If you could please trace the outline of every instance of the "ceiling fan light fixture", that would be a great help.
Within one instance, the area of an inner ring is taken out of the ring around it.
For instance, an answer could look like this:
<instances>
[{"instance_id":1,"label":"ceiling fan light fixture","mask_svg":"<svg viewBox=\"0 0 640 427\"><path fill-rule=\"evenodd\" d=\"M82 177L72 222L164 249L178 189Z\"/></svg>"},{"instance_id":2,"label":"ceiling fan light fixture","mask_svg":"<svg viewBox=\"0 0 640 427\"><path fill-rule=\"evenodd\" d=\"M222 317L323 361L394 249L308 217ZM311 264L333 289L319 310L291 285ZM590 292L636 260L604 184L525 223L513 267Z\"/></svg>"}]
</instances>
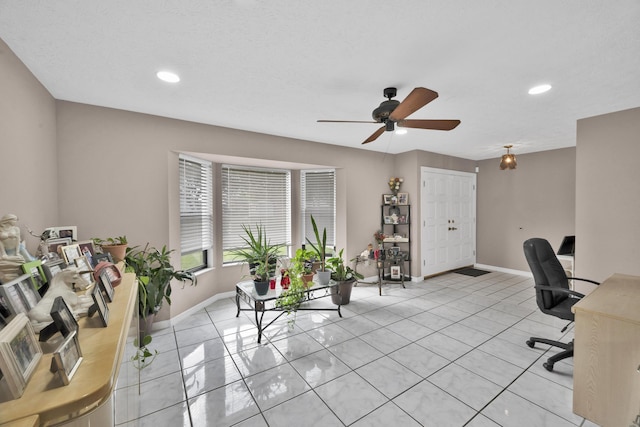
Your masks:
<instances>
[{"instance_id":1,"label":"ceiling fan light fixture","mask_svg":"<svg viewBox=\"0 0 640 427\"><path fill-rule=\"evenodd\" d=\"M528 94L532 95L536 95L544 93L550 90L553 87L549 84L543 84L531 88L530 90L529 88Z\"/></svg>"},{"instance_id":2,"label":"ceiling fan light fixture","mask_svg":"<svg viewBox=\"0 0 640 427\"><path fill-rule=\"evenodd\" d=\"M156 75L159 79L165 82L172 83L176 83L180 81L180 77L176 74L172 72L168 71L158 71Z\"/></svg>"},{"instance_id":3,"label":"ceiling fan light fixture","mask_svg":"<svg viewBox=\"0 0 640 427\"><path fill-rule=\"evenodd\" d=\"M406 133L408 132L407 130L402 128L399 128L395 130L395 134L400 135L408 134Z\"/></svg>"},{"instance_id":4,"label":"ceiling fan light fixture","mask_svg":"<svg viewBox=\"0 0 640 427\"><path fill-rule=\"evenodd\" d=\"M500 164L499 166L501 170L510 169L516 169L517 165L517 163L516 158L514 154L510 153L510 149L514 146L512 145L506 145L503 147L507 149L507 153L503 155L502 155Z\"/></svg>"}]
</instances>

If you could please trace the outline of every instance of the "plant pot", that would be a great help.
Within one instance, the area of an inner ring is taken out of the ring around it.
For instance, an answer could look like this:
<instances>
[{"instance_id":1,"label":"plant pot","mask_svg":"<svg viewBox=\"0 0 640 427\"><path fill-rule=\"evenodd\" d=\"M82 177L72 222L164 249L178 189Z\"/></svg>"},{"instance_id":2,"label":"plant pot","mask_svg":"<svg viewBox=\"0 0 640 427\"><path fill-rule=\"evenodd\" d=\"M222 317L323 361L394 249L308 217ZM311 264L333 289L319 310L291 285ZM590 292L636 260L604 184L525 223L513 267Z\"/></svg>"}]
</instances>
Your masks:
<instances>
[{"instance_id":1,"label":"plant pot","mask_svg":"<svg viewBox=\"0 0 640 427\"><path fill-rule=\"evenodd\" d=\"M313 285L313 273L308 273L310 274L303 274L301 277L302 281L306 287L309 287Z\"/></svg>"},{"instance_id":2,"label":"plant pot","mask_svg":"<svg viewBox=\"0 0 640 427\"><path fill-rule=\"evenodd\" d=\"M331 271L316 271L317 280L320 285L325 286L329 283L331 276Z\"/></svg>"},{"instance_id":3,"label":"plant pot","mask_svg":"<svg viewBox=\"0 0 640 427\"><path fill-rule=\"evenodd\" d=\"M121 262L125 259L127 244L123 245L102 245L103 252L111 254L115 264L116 263Z\"/></svg>"},{"instance_id":4,"label":"plant pot","mask_svg":"<svg viewBox=\"0 0 640 427\"><path fill-rule=\"evenodd\" d=\"M331 298L333 303L337 305L348 305L350 301L350 297L353 286L356 280L348 280L350 281L339 282L338 285L331 288Z\"/></svg>"},{"instance_id":5,"label":"plant pot","mask_svg":"<svg viewBox=\"0 0 640 427\"><path fill-rule=\"evenodd\" d=\"M262 296L266 295L268 293L269 289L269 281L255 281L254 279L255 292L256 290L257 295Z\"/></svg>"}]
</instances>

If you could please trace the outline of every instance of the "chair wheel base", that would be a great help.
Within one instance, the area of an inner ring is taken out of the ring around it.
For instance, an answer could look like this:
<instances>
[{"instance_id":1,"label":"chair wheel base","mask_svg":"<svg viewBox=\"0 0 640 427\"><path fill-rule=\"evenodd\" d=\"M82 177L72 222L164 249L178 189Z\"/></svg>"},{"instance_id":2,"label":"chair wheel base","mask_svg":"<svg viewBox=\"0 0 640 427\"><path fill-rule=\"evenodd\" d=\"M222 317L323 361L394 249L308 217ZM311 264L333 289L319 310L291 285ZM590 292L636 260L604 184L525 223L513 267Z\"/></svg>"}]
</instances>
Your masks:
<instances>
[{"instance_id":1,"label":"chair wheel base","mask_svg":"<svg viewBox=\"0 0 640 427\"><path fill-rule=\"evenodd\" d=\"M535 344L535 342L531 340L527 340L526 343L530 348L533 348Z\"/></svg>"},{"instance_id":2,"label":"chair wheel base","mask_svg":"<svg viewBox=\"0 0 640 427\"><path fill-rule=\"evenodd\" d=\"M546 362L542 364L544 365L543 366L547 371L552 372L555 364Z\"/></svg>"}]
</instances>

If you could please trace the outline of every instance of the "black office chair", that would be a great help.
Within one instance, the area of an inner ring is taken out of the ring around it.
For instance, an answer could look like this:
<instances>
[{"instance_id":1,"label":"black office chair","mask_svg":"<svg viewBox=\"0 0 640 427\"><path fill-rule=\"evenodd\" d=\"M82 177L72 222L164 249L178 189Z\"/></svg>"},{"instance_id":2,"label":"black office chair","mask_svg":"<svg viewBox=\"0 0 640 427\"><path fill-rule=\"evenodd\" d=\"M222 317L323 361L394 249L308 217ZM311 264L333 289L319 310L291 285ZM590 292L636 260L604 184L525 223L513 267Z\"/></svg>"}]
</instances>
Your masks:
<instances>
[{"instance_id":1,"label":"black office chair","mask_svg":"<svg viewBox=\"0 0 640 427\"><path fill-rule=\"evenodd\" d=\"M537 305L543 313L573 322L574 316L570 308L585 295L570 289L568 280L579 280L599 285L599 283L591 280L571 277L567 277L564 268L558 260L553 249L547 240L539 238L532 238L525 241L523 247L524 253L534 278ZM525 342L529 347L533 348L536 342L548 344L565 350L548 358L543 365L548 371L552 371L555 362L566 358L573 357L573 341L566 343L542 338L532 337ZM568 325L561 329L564 333Z\"/></svg>"}]
</instances>

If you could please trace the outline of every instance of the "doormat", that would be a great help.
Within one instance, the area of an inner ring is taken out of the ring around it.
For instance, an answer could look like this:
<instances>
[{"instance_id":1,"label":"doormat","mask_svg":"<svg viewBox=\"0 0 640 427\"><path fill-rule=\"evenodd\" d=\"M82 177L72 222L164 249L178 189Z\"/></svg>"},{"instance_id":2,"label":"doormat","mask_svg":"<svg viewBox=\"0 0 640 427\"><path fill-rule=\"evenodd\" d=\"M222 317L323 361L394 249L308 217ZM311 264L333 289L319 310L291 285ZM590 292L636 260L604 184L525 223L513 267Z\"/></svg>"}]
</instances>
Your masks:
<instances>
[{"instance_id":1,"label":"doormat","mask_svg":"<svg viewBox=\"0 0 640 427\"><path fill-rule=\"evenodd\" d=\"M475 277L482 276L482 275L490 273L490 271L481 270L473 268L463 268L461 269L452 271L455 273Z\"/></svg>"}]
</instances>

